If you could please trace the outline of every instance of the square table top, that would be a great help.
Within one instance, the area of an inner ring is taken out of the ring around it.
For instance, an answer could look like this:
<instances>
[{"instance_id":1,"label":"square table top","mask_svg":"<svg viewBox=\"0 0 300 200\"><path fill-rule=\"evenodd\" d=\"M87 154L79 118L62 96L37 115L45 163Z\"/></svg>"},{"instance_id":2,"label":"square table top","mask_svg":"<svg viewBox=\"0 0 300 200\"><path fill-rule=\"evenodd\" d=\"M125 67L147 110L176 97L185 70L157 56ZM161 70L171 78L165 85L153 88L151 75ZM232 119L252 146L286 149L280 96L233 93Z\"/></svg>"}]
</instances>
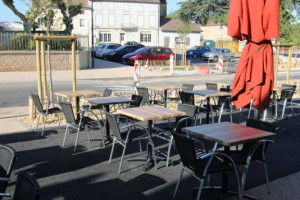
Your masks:
<instances>
[{"instance_id":1,"label":"square table top","mask_svg":"<svg viewBox=\"0 0 300 200\"><path fill-rule=\"evenodd\" d=\"M231 96L231 94L232 93L228 92L213 90L186 90L183 92L187 93L201 96L207 97L211 97L226 96Z\"/></svg>"},{"instance_id":2,"label":"square table top","mask_svg":"<svg viewBox=\"0 0 300 200\"><path fill-rule=\"evenodd\" d=\"M131 108L121 109L117 110L117 113L136 119L143 121L146 121L160 119L165 119L169 118L182 116L186 116L186 113L184 112L179 111L166 108L159 106L154 106L147 106Z\"/></svg>"},{"instance_id":3,"label":"square table top","mask_svg":"<svg viewBox=\"0 0 300 200\"><path fill-rule=\"evenodd\" d=\"M83 101L93 105L107 105L114 104L129 103L134 101L132 100L127 98L121 97L95 97L91 98L86 98L81 100Z\"/></svg>"},{"instance_id":4,"label":"square table top","mask_svg":"<svg viewBox=\"0 0 300 200\"><path fill-rule=\"evenodd\" d=\"M163 91L170 90L185 89L185 87L181 86L180 86L147 86L146 88L153 90L165 90Z\"/></svg>"},{"instance_id":5,"label":"square table top","mask_svg":"<svg viewBox=\"0 0 300 200\"><path fill-rule=\"evenodd\" d=\"M88 90L78 90L76 91L69 91L55 92L55 95L60 96L67 98L76 97L88 96L99 95L102 93L100 92L99 92Z\"/></svg>"},{"instance_id":6,"label":"square table top","mask_svg":"<svg viewBox=\"0 0 300 200\"><path fill-rule=\"evenodd\" d=\"M246 143L253 142L263 139L269 139L275 137L276 133L269 132L239 124L232 123L228 122L223 122L219 123L216 123L191 127L183 128L182 131L188 134L192 135L196 137L205 139L213 142L217 142L222 145L227 146L232 146Z\"/></svg>"}]
</instances>

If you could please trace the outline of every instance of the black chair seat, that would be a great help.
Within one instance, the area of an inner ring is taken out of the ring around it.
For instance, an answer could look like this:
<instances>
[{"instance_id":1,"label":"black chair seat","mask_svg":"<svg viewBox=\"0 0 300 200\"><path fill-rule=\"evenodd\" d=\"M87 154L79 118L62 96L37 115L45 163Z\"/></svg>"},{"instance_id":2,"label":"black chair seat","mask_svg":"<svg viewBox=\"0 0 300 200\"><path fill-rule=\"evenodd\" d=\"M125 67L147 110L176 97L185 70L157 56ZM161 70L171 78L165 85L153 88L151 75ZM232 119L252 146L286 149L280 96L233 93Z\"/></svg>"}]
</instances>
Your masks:
<instances>
[{"instance_id":1,"label":"black chair seat","mask_svg":"<svg viewBox=\"0 0 300 200\"><path fill-rule=\"evenodd\" d=\"M55 108L49 108L48 110L48 114L54 114L61 113L61 109L57 107L53 107ZM47 110L42 110L46 113Z\"/></svg>"},{"instance_id":2,"label":"black chair seat","mask_svg":"<svg viewBox=\"0 0 300 200\"><path fill-rule=\"evenodd\" d=\"M234 170L233 167L232 167L227 164L226 164L222 161L218 159L213 159L210 165L208 170L208 174L216 173L220 173L226 171L232 171ZM196 162L197 168L196 172L201 172L197 174L201 177L203 174L203 172L207 164L207 161L204 161L209 159L209 157L204 160L199 159L197 163Z\"/></svg>"},{"instance_id":3,"label":"black chair seat","mask_svg":"<svg viewBox=\"0 0 300 200\"><path fill-rule=\"evenodd\" d=\"M144 136L141 132L141 129L132 129L129 136L128 140L131 141L131 140L145 138L145 134ZM129 131L123 131L125 132L121 132L121 136L122 140L126 140L126 139L128 132Z\"/></svg>"}]
</instances>

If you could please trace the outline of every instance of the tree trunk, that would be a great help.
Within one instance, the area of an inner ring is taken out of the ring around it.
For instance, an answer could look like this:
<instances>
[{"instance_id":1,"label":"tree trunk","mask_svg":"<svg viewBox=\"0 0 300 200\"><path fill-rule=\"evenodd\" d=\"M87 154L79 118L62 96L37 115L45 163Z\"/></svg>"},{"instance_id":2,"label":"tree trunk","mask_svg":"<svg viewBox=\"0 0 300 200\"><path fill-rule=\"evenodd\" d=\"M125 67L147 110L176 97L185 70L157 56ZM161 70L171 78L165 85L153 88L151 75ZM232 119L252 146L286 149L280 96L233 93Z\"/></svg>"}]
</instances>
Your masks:
<instances>
[{"instance_id":1,"label":"tree trunk","mask_svg":"<svg viewBox=\"0 0 300 200\"><path fill-rule=\"evenodd\" d=\"M48 41L47 48L47 55L48 53L47 57L49 69L49 87L50 99L53 103L54 100L53 95L53 82L52 73L52 69L50 57L50 41Z\"/></svg>"}]
</instances>

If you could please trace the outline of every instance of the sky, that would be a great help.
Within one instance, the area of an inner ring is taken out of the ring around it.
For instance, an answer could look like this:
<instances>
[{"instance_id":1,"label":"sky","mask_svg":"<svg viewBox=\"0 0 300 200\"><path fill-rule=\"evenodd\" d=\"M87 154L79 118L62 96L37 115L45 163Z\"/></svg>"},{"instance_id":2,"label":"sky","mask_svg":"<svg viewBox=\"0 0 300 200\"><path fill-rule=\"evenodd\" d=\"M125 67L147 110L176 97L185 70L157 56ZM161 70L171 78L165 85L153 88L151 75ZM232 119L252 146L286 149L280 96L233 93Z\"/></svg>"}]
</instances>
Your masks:
<instances>
[{"instance_id":1,"label":"sky","mask_svg":"<svg viewBox=\"0 0 300 200\"><path fill-rule=\"evenodd\" d=\"M21 22L21 21L8 7L4 5L2 0L0 0L0 22L5 21L17 21ZM29 7L28 6L29 0L14 0L15 4L15 6L21 13L25 14ZM177 3L183 1L187 1L185 0L167 0L168 4L167 5L167 10L168 14L179 9L179 5L177 5Z\"/></svg>"}]
</instances>

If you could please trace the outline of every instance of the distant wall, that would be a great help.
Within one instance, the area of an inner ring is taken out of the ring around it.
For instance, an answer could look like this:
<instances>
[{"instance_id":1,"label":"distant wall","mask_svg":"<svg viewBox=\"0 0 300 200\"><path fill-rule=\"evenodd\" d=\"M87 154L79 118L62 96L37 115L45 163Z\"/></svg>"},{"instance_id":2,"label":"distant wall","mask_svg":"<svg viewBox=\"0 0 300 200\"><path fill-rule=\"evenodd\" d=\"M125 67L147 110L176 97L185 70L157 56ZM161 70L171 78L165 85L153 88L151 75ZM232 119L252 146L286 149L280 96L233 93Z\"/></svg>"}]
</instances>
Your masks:
<instances>
[{"instance_id":1,"label":"distant wall","mask_svg":"<svg viewBox=\"0 0 300 200\"><path fill-rule=\"evenodd\" d=\"M0 72L17 71L36 71L36 56L35 51L0 51ZM50 56L51 61L52 69L57 71L62 70L71 70L72 66L72 61L71 52L67 51L51 51L51 58ZM76 69L82 69L89 68L89 55L90 55L88 51L76 51ZM47 67L47 53L45 59Z\"/></svg>"}]
</instances>

